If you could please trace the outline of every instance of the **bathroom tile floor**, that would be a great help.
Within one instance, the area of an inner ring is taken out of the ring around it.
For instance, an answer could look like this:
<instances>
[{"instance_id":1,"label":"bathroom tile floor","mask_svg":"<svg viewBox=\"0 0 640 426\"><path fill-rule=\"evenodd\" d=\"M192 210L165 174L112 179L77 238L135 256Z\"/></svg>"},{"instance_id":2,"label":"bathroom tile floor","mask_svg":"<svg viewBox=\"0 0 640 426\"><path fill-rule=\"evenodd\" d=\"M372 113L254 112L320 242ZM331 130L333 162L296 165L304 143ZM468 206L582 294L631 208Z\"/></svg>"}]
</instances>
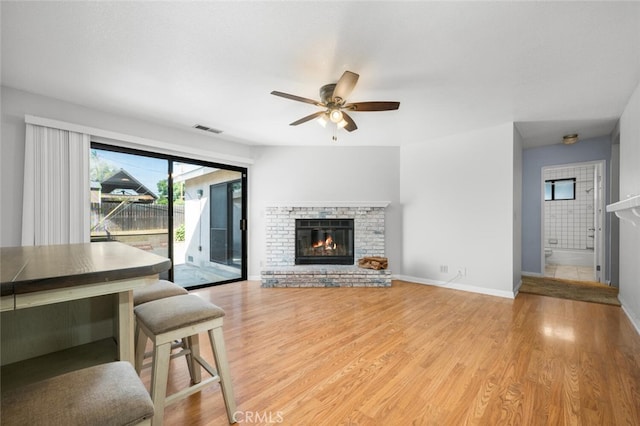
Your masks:
<instances>
[{"instance_id":1,"label":"bathroom tile floor","mask_svg":"<svg viewBox=\"0 0 640 426\"><path fill-rule=\"evenodd\" d=\"M545 276L557 278L584 281L595 281L595 275L592 267L547 264L545 267Z\"/></svg>"}]
</instances>

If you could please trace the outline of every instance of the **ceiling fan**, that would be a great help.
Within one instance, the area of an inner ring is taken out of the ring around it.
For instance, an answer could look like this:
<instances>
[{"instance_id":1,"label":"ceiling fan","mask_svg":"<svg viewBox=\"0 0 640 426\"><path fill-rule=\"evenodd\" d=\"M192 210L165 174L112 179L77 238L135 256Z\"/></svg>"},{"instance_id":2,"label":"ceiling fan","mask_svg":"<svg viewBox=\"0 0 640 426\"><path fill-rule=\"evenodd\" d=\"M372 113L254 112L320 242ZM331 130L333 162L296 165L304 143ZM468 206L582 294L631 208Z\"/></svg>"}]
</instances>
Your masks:
<instances>
[{"instance_id":1,"label":"ceiling fan","mask_svg":"<svg viewBox=\"0 0 640 426\"><path fill-rule=\"evenodd\" d=\"M320 101L310 99L273 90L270 94L297 101L312 104L322 108L322 110L304 117L289 124L295 126L317 118L320 123L324 126L329 121L335 123L338 128L343 128L350 132L357 130L357 125L346 111L355 112L398 110L400 102L384 101L374 101L347 103L346 99L354 88L360 75L346 70L336 84L327 84L321 87L319 92L320 96Z\"/></svg>"}]
</instances>

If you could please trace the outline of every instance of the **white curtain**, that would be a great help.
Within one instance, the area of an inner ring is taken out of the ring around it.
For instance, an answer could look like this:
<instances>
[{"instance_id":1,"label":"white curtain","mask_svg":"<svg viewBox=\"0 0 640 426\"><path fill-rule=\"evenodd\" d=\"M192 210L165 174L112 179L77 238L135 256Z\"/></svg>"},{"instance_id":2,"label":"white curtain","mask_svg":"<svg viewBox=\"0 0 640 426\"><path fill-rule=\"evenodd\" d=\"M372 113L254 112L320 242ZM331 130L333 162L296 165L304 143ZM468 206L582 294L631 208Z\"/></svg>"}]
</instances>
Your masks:
<instances>
[{"instance_id":1,"label":"white curtain","mask_svg":"<svg viewBox=\"0 0 640 426\"><path fill-rule=\"evenodd\" d=\"M86 134L35 125L27 123L26 127L22 235L22 246L46 245L90 242L90 196L89 163L90 137Z\"/></svg>"}]
</instances>

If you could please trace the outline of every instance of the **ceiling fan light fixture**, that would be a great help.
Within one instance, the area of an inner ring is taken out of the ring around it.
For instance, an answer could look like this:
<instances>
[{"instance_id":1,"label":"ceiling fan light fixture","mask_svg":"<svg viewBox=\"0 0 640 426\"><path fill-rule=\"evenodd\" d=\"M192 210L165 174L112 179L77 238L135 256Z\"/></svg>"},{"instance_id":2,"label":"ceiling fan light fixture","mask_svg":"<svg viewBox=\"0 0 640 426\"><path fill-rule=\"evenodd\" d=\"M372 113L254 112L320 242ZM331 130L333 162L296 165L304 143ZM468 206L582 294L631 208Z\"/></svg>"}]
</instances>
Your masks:
<instances>
[{"instance_id":1,"label":"ceiling fan light fixture","mask_svg":"<svg viewBox=\"0 0 640 426\"><path fill-rule=\"evenodd\" d=\"M578 134L569 134L562 137L562 143L566 145L570 145L576 143L578 140Z\"/></svg>"},{"instance_id":2,"label":"ceiling fan light fixture","mask_svg":"<svg viewBox=\"0 0 640 426\"><path fill-rule=\"evenodd\" d=\"M337 133L339 129L344 129L348 132L352 132L358 129L358 127L350 114L354 112L387 111L398 110L400 102L390 101L371 101L348 103L347 99L357 83L359 75L350 71L345 71L340 78L337 83L325 84L320 89L320 101L273 90L270 94L295 101L314 105L321 108L319 111L301 118L291 123L290 126L296 126L316 119L319 124L324 127L330 122L336 126L331 125L334 134L333 141L337 140Z\"/></svg>"},{"instance_id":3,"label":"ceiling fan light fixture","mask_svg":"<svg viewBox=\"0 0 640 426\"><path fill-rule=\"evenodd\" d=\"M332 122L337 124L338 123L343 120L343 113L338 109L332 109L329 114L330 119Z\"/></svg>"}]
</instances>

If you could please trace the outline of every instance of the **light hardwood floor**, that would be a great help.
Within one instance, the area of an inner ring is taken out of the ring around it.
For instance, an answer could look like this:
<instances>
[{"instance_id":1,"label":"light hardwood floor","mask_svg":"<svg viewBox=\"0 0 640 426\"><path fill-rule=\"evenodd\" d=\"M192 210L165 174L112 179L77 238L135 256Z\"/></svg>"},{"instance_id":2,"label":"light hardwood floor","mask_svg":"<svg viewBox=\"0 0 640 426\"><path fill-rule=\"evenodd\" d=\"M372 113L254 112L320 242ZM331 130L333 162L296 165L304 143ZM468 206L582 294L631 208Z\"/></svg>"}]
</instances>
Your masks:
<instances>
[{"instance_id":1,"label":"light hardwood floor","mask_svg":"<svg viewBox=\"0 0 640 426\"><path fill-rule=\"evenodd\" d=\"M523 294L512 300L396 281L391 288L300 288L262 289L257 282L241 282L192 292L226 309L224 331L241 424L332 425L381 425L540 424L640 424L640 337L619 307ZM217 384L166 409L165 418L168 425L227 425L221 393ZM170 392L188 381L186 363L178 358L171 363ZM141 375L148 386L149 369ZM205 349L206 336L202 335L200 348ZM211 360L210 348L205 354Z\"/></svg>"}]
</instances>

